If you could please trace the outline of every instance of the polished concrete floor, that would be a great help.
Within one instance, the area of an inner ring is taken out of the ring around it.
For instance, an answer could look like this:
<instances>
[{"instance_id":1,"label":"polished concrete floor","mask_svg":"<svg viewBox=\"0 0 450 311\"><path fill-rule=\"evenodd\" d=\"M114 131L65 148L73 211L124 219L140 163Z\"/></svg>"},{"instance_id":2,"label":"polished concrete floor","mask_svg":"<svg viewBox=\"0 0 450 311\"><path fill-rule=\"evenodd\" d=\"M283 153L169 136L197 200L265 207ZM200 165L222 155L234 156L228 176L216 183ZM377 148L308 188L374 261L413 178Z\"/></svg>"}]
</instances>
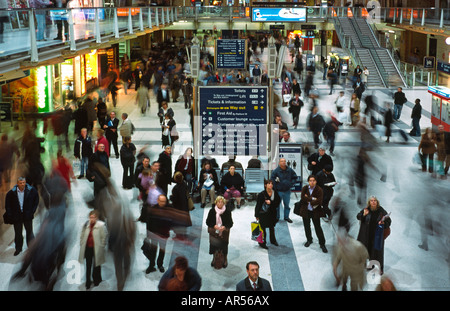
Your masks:
<instances>
[{"instance_id":1,"label":"polished concrete floor","mask_svg":"<svg viewBox=\"0 0 450 311\"><path fill-rule=\"evenodd\" d=\"M423 87L404 91L409 101L404 107L400 121L393 124L393 136L389 144L376 130L370 129L379 145L377 149L368 153L374 165L367 168L367 196L374 195L378 197L383 207L392 215L392 233L385 242L385 264L384 275L391 279L399 291L448 291L450 287L449 193L450 180L442 180L431 174L422 172L419 166L412 161L418 145L418 138L410 138L405 142L398 133L399 129L409 130L411 108L415 98L421 98L425 116L421 120L422 129L430 126L431 95ZM245 264L254 259L260 264L260 276L269 280L274 291L336 291L342 289L335 284L332 268L332 251L336 241L337 216L330 222L321 221L329 253L322 253L313 229L314 243L307 249L303 245L306 240L302 219L291 212L292 224L282 220L276 225L276 234L279 246L268 245L268 250L263 249L250 239L250 224L254 219L255 201L248 200L240 209L235 209L232 214L234 225L231 230L228 259L229 263L227 269L215 270L210 266L209 241L205 220L210 207L202 209L198 203L191 213L193 226L188 229L189 242L181 242L173 238L174 234L168 239L164 267L168 269L178 255L184 255L202 277L202 291L234 291L237 283L246 276ZM72 182L71 202L66 216L67 252L64 267L54 287L54 291L85 291L84 273L79 274L80 278L73 278L74 266L80 250L79 237L82 225L87 221L90 209L84 201L93 194L92 183L84 179ZM334 174L338 183L334 197L342 199L350 219L350 235L357 237L359 225L356 215L364 206L357 203L347 177L353 174L352 168L358 151L359 130L344 124L337 134L335 154L333 158L335 165ZM128 94L120 93L118 106L114 109L118 115L126 111L137 129L132 138L138 150L149 144L150 161L156 160L161 150L159 120L156 115L157 104L153 94L149 112L143 117L135 104L135 90L130 90ZM25 279L11 280L11 276L19 269L27 250L14 257L14 235L12 226L1 224L0 242L0 290L39 290L40 286ZM158 271L146 275L148 261L140 249L146 232L144 223L136 222L137 230L131 273L124 287L124 291L156 291L162 273ZM174 145L173 164L188 146L193 146L188 114L183 102L169 103L174 110L180 138ZM140 204L136 199L137 189L127 190L121 189L122 167L118 158L110 157L112 179L122 196L126 199L135 218L139 216ZM300 115L300 123L297 129L292 129L292 119L286 107L278 107L295 141L305 143L312 143L312 137L305 124L309 111L307 102ZM334 100L342 87L338 87L333 95L328 95L328 88L319 71L314 80L320 94L318 105L322 114L327 116L327 111L334 111ZM106 263L102 267L103 282L90 291L117 291L112 253L107 251ZM390 99L386 90L369 88L364 95L371 94L376 97L378 105ZM44 210L34 219L34 230L36 235L45 215ZM372 291L376 289L377 284L369 280L363 290ZM53 137L49 136L47 145L50 151L56 153ZM306 156L303 156L303 183L309 173L306 167ZM291 209L299 199L299 193L291 193ZM249 156L243 156L236 159L246 167ZM13 182L2 187L2 201L7 190L13 186ZM428 250L419 247L425 239L428 243ZM351 89L347 86L345 96L350 97ZM379 180L383 173L387 173L385 182ZM217 157L220 165L227 157ZM112 105L109 101L107 110L112 110ZM67 155L72 161L72 153L68 151ZM13 172L19 175L20 166Z\"/></svg>"}]
</instances>

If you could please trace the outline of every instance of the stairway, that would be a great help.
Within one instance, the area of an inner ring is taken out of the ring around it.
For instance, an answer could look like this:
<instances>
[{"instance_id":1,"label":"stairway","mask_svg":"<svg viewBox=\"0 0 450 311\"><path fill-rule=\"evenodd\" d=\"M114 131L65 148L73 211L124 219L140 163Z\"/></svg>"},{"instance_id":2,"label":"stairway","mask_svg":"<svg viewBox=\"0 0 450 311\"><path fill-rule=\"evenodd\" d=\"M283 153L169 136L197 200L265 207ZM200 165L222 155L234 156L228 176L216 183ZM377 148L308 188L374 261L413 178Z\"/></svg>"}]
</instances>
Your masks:
<instances>
[{"instance_id":1,"label":"stairway","mask_svg":"<svg viewBox=\"0 0 450 311\"><path fill-rule=\"evenodd\" d=\"M351 38L354 49L353 53L357 53L354 56L359 58L361 68L367 67L369 71L368 84L373 87L407 86L406 84L401 76L399 71L392 58L391 58L387 49L380 47L379 43L369 26L364 18L358 18L338 17L333 20L335 25L339 23L341 27L335 27L335 29L340 29L340 34L338 31L338 36L341 41L347 36Z\"/></svg>"}]
</instances>

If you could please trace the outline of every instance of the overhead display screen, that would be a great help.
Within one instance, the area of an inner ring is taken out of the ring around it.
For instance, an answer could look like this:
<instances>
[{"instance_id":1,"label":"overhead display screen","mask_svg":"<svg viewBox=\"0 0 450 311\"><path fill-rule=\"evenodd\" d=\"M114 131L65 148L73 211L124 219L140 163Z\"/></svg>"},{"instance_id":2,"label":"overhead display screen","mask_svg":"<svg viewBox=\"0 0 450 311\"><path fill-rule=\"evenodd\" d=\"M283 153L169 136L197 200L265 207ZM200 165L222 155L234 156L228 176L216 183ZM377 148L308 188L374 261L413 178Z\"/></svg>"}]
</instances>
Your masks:
<instances>
[{"instance_id":1,"label":"overhead display screen","mask_svg":"<svg viewBox=\"0 0 450 311\"><path fill-rule=\"evenodd\" d=\"M306 8L267 8L252 8L252 21L255 22L306 22Z\"/></svg>"},{"instance_id":2,"label":"overhead display screen","mask_svg":"<svg viewBox=\"0 0 450 311\"><path fill-rule=\"evenodd\" d=\"M246 67L246 39L216 39L215 54L215 61L217 69L242 69Z\"/></svg>"}]
</instances>

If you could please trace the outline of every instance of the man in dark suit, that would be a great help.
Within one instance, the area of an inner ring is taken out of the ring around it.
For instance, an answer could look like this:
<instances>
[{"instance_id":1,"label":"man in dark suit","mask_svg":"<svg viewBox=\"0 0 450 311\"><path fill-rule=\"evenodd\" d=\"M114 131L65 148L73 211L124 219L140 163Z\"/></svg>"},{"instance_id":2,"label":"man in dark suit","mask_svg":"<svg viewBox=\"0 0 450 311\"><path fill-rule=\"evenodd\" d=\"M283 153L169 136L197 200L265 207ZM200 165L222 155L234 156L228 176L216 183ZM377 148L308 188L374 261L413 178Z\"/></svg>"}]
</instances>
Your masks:
<instances>
[{"instance_id":1,"label":"man in dark suit","mask_svg":"<svg viewBox=\"0 0 450 311\"><path fill-rule=\"evenodd\" d=\"M19 177L17 181L17 185L15 186L6 194L5 203L4 224L13 224L15 235L15 251L14 256L16 256L22 251L23 243L23 237L22 232L24 226L26 231L26 242L28 247L34 238L32 222L39 203L39 197L37 189L27 183L25 177Z\"/></svg>"},{"instance_id":2,"label":"man in dark suit","mask_svg":"<svg viewBox=\"0 0 450 311\"><path fill-rule=\"evenodd\" d=\"M323 195L323 190L317 185L317 181L315 175L310 175L308 178L308 185L303 186L301 193L299 216L303 218L305 233L307 240L304 246L309 247L312 242L312 236L310 223L312 219L316 234L318 238L320 247L324 253L328 252L325 246L325 239L322 228L320 223L321 219L320 218L326 216L322 209Z\"/></svg>"},{"instance_id":3,"label":"man in dark suit","mask_svg":"<svg viewBox=\"0 0 450 311\"><path fill-rule=\"evenodd\" d=\"M246 266L248 277L241 281L236 285L236 291L272 291L271 285L268 280L259 277L259 264L255 261L249 261Z\"/></svg>"},{"instance_id":4,"label":"man in dark suit","mask_svg":"<svg viewBox=\"0 0 450 311\"><path fill-rule=\"evenodd\" d=\"M109 143L109 147L110 153L111 155L111 144L113 145L116 157L117 158L119 158L118 143L117 144L118 139L118 135L117 131L119 124L119 120L116 116L115 112L113 111L107 119L105 125L104 124L103 128L105 131L105 135Z\"/></svg>"},{"instance_id":5,"label":"man in dark suit","mask_svg":"<svg viewBox=\"0 0 450 311\"><path fill-rule=\"evenodd\" d=\"M167 87L167 84L163 83L160 89L158 89L157 94L158 109L159 108L161 108L162 104L162 102L166 102L169 103L170 101L170 96L169 91Z\"/></svg>"}]
</instances>

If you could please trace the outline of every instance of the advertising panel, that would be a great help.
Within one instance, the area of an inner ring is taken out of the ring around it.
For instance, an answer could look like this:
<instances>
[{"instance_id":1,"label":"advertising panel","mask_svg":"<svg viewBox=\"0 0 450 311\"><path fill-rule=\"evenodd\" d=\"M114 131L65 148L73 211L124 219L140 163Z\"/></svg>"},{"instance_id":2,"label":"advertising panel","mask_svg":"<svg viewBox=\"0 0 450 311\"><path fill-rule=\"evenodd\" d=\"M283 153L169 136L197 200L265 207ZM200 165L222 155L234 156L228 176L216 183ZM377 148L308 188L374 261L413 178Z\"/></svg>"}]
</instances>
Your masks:
<instances>
[{"instance_id":1,"label":"advertising panel","mask_svg":"<svg viewBox=\"0 0 450 311\"><path fill-rule=\"evenodd\" d=\"M265 8L252 8L252 22L306 22L307 20L306 8L269 8L263 7Z\"/></svg>"}]
</instances>

